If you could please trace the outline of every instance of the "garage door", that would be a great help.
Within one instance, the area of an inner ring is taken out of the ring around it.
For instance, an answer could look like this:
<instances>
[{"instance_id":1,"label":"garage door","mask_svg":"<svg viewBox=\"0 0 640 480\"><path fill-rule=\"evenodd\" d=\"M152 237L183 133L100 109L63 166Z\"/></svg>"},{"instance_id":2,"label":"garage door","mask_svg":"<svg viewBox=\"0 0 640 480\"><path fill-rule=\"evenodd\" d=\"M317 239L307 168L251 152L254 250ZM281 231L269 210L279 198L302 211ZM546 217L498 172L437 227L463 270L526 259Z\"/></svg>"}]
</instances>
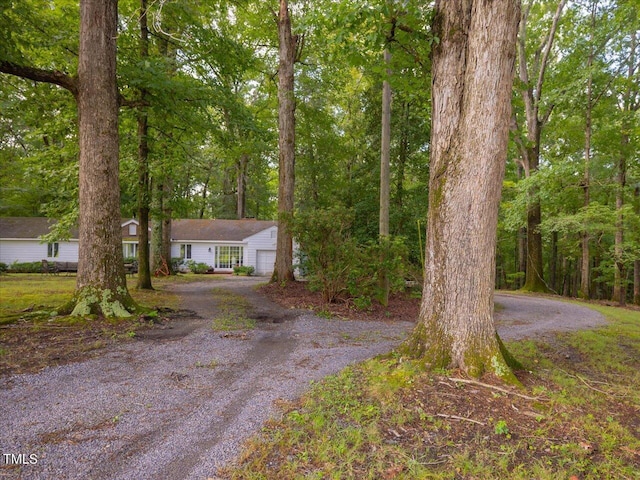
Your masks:
<instances>
[{"instance_id":1,"label":"garage door","mask_svg":"<svg viewBox=\"0 0 640 480\"><path fill-rule=\"evenodd\" d=\"M273 272L274 268L276 254L276 250L257 250L257 260L256 273L259 275L269 275Z\"/></svg>"}]
</instances>

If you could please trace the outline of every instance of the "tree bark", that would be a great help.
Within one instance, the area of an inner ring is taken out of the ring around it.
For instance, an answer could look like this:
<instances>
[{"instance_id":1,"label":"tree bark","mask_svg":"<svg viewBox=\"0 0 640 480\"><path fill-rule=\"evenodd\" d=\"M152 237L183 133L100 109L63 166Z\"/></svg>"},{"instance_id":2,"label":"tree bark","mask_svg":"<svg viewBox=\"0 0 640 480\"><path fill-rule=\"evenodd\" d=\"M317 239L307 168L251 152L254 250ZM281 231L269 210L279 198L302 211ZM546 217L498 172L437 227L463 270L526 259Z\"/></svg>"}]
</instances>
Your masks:
<instances>
[{"instance_id":1,"label":"tree bark","mask_svg":"<svg viewBox=\"0 0 640 480\"><path fill-rule=\"evenodd\" d=\"M386 72L387 76L383 82L382 96L381 141L380 184L379 211L379 231L380 241L384 242L388 240L389 236L390 185L390 151L391 129L391 111L392 93L388 78L391 74L389 66L391 59L391 55L388 49L384 49L384 61L387 68ZM383 306L388 306L390 285L387 271L380 271L380 288L381 294L379 300Z\"/></svg>"},{"instance_id":2,"label":"tree bark","mask_svg":"<svg viewBox=\"0 0 640 480\"><path fill-rule=\"evenodd\" d=\"M101 314L120 317L129 316L135 305L127 290L123 260L120 209L118 121L118 93L116 81L117 0L81 0L80 5L80 37L78 75L79 157L79 261L73 315Z\"/></svg>"},{"instance_id":3,"label":"tree bark","mask_svg":"<svg viewBox=\"0 0 640 480\"><path fill-rule=\"evenodd\" d=\"M389 236L389 217L390 195L390 148L391 126L391 103L392 99L391 88L387 77L383 80L382 99L382 117L381 122L382 126L381 139L380 185L379 212L379 236ZM391 73L389 67L391 56L387 48L384 52L384 61L387 68L387 76Z\"/></svg>"},{"instance_id":4,"label":"tree bark","mask_svg":"<svg viewBox=\"0 0 640 480\"><path fill-rule=\"evenodd\" d=\"M138 219L139 223L138 240L138 266L137 289L153 289L151 279L149 237L150 194L149 189L149 169L148 114L145 107L140 107L137 114L138 132ZM141 0L139 24L140 28L140 55L143 59L149 56L147 16L147 0ZM148 91L143 88L140 92L140 99L143 103L147 103Z\"/></svg>"},{"instance_id":5,"label":"tree bark","mask_svg":"<svg viewBox=\"0 0 640 480\"><path fill-rule=\"evenodd\" d=\"M538 170L541 134L542 128L547 122L552 110L553 104L542 115L540 109L544 79L547 66L559 20L567 0L561 0L554 15L550 29L543 43L535 54L534 66L535 82L533 82L527 65L526 42L527 21L530 5L522 12L518 41L519 78L523 87L521 91L525 107L527 136L527 146L521 149L521 154L524 165L525 173L527 177ZM541 204L535 188L529 192L530 198L527 213L527 267L523 289L529 291L545 292L549 290L544 282L543 271L542 236L540 230L541 218Z\"/></svg>"},{"instance_id":6,"label":"tree bark","mask_svg":"<svg viewBox=\"0 0 640 480\"><path fill-rule=\"evenodd\" d=\"M433 51L431 154L424 290L418 325L405 346L407 352L422 359L428 368L459 368L468 375L477 377L488 371L507 381L516 381L510 367L516 363L504 348L496 332L493 317L493 297L495 278L495 256L498 210L506 160L515 54L514 50L519 14L519 2L515 0L479 1L453 1L437 0L435 8L434 33L440 40Z\"/></svg>"},{"instance_id":7,"label":"tree bark","mask_svg":"<svg viewBox=\"0 0 640 480\"><path fill-rule=\"evenodd\" d=\"M173 188L173 182L170 178L166 178L162 186L163 205L162 214L162 229L161 256L166 262L166 270L169 276L175 274L171 260L171 242L172 220L172 208L170 199L171 199Z\"/></svg>"},{"instance_id":8,"label":"tree bark","mask_svg":"<svg viewBox=\"0 0 640 480\"><path fill-rule=\"evenodd\" d=\"M249 159L249 154L243 152L237 162L237 219L243 219L246 215L246 184L247 170Z\"/></svg>"},{"instance_id":9,"label":"tree bark","mask_svg":"<svg viewBox=\"0 0 640 480\"><path fill-rule=\"evenodd\" d=\"M623 100L621 150L616 167L616 208L617 214L614 247L614 285L612 299L623 307L626 303L627 281L626 277L627 271L624 256L624 240L625 230L623 209L625 202L625 196L627 165L627 158L630 142L630 133L632 129L631 115L638 110L638 105L634 103L633 96L634 81L636 69L635 58L637 43L637 32L634 31L631 36L630 54L627 61L627 87L625 91Z\"/></svg>"},{"instance_id":10,"label":"tree bark","mask_svg":"<svg viewBox=\"0 0 640 480\"><path fill-rule=\"evenodd\" d=\"M640 258L634 261L634 272L633 295L633 303L636 305L640 305ZM637 186L634 192L636 199L636 215L640 216L640 203L637 198L640 197L640 186Z\"/></svg>"},{"instance_id":11,"label":"tree bark","mask_svg":"<svg viewBox=\"0 0 640 480\"><path fill-rule=\"evenodd\" d=\"M591 70L594 58L593 31L595 24L595 7L592 5L591 20L591 29L589 38L590 50L587 62L588 75L587 84L587 102L585 114L585 140L584 163L584 170L582 186L583 188L583 207L588 208L590 201L590 173L591 151L592 123L592 74ZM590 282L590 260L589 243L590 237L588 231L582 231L581 236L582 255L581 264L581 282L579 292L579 296L584 299L591 299Z\"/></svg>"},{"instance_id":12,"label":"tree bark","mask_svg":"<svg viewBox=\"0 0 640 480\"><path fill-rule=\"evenodd\" d=\"M153 198L153 204L154 220L152 224L151 245L151 268L154 272L156 276L163 275L171 275L175 273L171 261L171 228L172 210L170 200L171 190L172 192L171 182L167 177L161 182L156 182L152 189L154 193Z\"/></svg>"},{"instance_id":13,"label":"tree bark","mask_svg":"<svg viewBox=\"0 0 640 480\"><path fill-rule=\"evenodd\" d=\"M640 260L634 260L634 286L633 303L636 305L640 305Z\"/></svg>"},{"instance_id":14,"label":"tree bark","mask_svg":"<svg viewBox=\"0 0 640 480\"><path fill-rule=\"evenodd\" d=\"M80 42L77 77L58 71L49 71L0 60L0 72L11 74L35 81L56 84L70 91L77 100L79 131L79 261L76 288L72 301L65 307L75 315L102 314L106 316L126 317L137 308L127 289L123 262L120 209L118 123L118 96L116 75L117 0L81 0L80 5Z\"/></svg>"},{"instance_id":15,"label":"tree bark","mask_svg":"<svg viewBox=\"0 0 640 480\"><path fill-rule=\"evenodd\" d=\"M551 254L549 268L550 282L549 280L550 286L554 293L557 293L558 289L557 284L557 279L558 251L558 232L554 230L551 234Z\"/></svg>"},{"instance_id":16,"label":"tree bark","mask_svg":"<svg viewBox=\"0 0 640 480\"><path fill-rule=\"evenodd\" d=\"M409 147L410 109L410 102L404 102L402 105L402 128L399 146L397 168L395 187L396 194L395 192L394 204L398 211L402 211L404 204L404 193L405 189L404 185L405 175L405 170L408 158ZM403 224L399 226L399 230L402 230Z\"/></svg>"},{"instance_id":17,"label":"tree bark","mask_svg":"<svg viewBox=\"0 0 640 480\"><path fill-rule=\"evenodd\" d=\"M276 259L271 282L285 282L295 280L293 269L293 239L286 222L293 216L294 208L295 162L295 120L294 65L296 57L297 36L292 35L290 17L287 0L280 0L279 4L278 25L279 49L278 92L279 112L279 178L278 205L279 225L276 246Z\"/></svg>"}]
</instances>

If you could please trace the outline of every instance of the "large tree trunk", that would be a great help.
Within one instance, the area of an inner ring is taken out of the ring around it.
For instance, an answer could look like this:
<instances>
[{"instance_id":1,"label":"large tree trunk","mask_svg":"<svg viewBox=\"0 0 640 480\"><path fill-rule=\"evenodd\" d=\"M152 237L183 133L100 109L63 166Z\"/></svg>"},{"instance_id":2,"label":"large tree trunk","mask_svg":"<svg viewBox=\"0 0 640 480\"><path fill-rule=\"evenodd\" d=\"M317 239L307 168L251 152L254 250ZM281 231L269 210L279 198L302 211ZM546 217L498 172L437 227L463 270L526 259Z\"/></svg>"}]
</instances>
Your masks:
<instances>
[{"instance_id":1,"label":"large tree trunk","mask_svg":"<svg viewBox=\"0 0 640 480\"><path fill-rule=\"evenodd\" d=\"M277 237L275 266L271 282L285 282L295 280L293 269L293 239L286 222L293 216L294 208L295 162L295 111L296 107L294 93L294 66L296 55L297 37L292 35L291 28L291 22L287 0L280 0L278 20L279 48L278 94L279 108L279 179L278 202L279 225Z\"/></svg>"},{"instance_id":2,"label":"large tree trunk","mask_svg":"<svg viewBox=\"0 0 640 480\"><path fill-rule=\"evenodd\" d=\"M558 231L553 231L551 235L551 253L549 265L549 281L550 287L553 292L557 294L558 289L557 285L558 255Z\"/></svg>"},{"instance_id":3,"label":"large tree trunk","mask_svg":"<svg viewBox=\"0 0 640 480\"><path fill-rule=\"evenodd\" d=\"M634 81L636 70L635 59L637 44L637 32L633 31L631 35L630 52L627 62L627 85L623 100L621 150L617 163L616 185L616 209L617 213L614 249L614 284L612 300L617 302L622 306L626 304L627 281L626 277L627 271L624 259L624 242L625 230L623 210L625 202L625 196L627 165L627 158L629 154L630 136L632 129L632 117L638 109L639 105L634 101L636 85Z\"/></svg>"},{"instance_id":4,"label":"large tree trunk","mask_svg":"<svg viewBox=\"0 0 640 480\"><path fill-rule=\"evenodd\" d=\"M249 159L249 154L243 152L237 162L237 219L244 219L246 215L246 187L247 171Z\"/></svg>"},{"instance_id":5,"label":"large tree trunk","mask_svg":"<svg viewBox=\"0 0 640 480\"><path fill-rule=\"evenodd\" d=\"M382 127L381 136L380 188L379 209L379 236L389 236L389 217L390 195L390 148L391 126L391 100L392 102L391 88L387 78L383 81L382 98L382 114L381 123ZM384 61L387 68L387 75L390 75L389 65L391 58L389 51L385 48L384 55Z\"/></svg>"},{"instance_id":6,"label":"large tree trunk","mask_svg":"<svg viewBox=\"0 0 640 480\"><path fill-rule=\"evenodd\" d=\"M633 303L636 305L640 305L640 260L634 260L634 278Z\"/></svg>"},{"instance_id":7,"label":"large tree trunk","mask_svg":"<svg viewBox=\"0 0 640 480\"><path fill-rule=\"evenodd\" d=\"M479 1L453 1L437 0L433 32L440 40L433 50L432 121L428 220L426 246L425 280L419 322L406 347L411 354L421 357L428 367L458 368L472 376L480 376L487 370L506 380L515 381L506 353L496 332L493 317L493 301L498 210L506 159L515 53L514 48L519 15L519 2L515 0Z\"/></svg>"},{"instance_id":8,"label":"large tree trunk","mask_svg":"<svg viewBox=\"0 0 640 480\"><path fill-rule=\"evenodd\" d=\"M148 156L149 152L147 136L148 132L148 118L146 112L140 112L138 116L138 217L139 224L138 239L138 270L137 289L153 289L151 281L149 234L149 226L150 206Z\"/></svg>"},{"instance_id":9,"label":"large tree trunk","mask_svg":"<svg viewBox=\"0 0 640 480\"><path fill-rule=\"evenodd\" d=\"M640 305L640 259L636 259L634 262L634 272L633 295L633 303L636 305ZM636 215L640 216L640 203L637 198L640 197L640 186L635 188L634 194L636 197Z\"/></svg>"},{"instance_id":10,"label":"large tree trunk","mask_svg":"<svg viewBox=\"0 0 640 480\"><path fill-rule=\"evenodd\" d=\"M395 188L394 206L400 211L403 209L404 203L404 189L405 171L408 158L409 146L409 142L410 102L404 102L402 105L402 130L400 133L399 152L398 150L396 177ZM404 223L397 229L402 230Z\"/></svg>"},{"instance_id":11,"label":"large tree trunk","mask_svg":"<svg viewBox=\"0 0 640 480\"><path fill-rule=\"evenodd\" d=\"M172 207L170 199L173 191L173 181L167 177L163 183L163 193L162 228L161 256L167 264L162 266L169 275L175 274L171 260L171 242L172 220Z\"/></svg>"},{"instance_id":12,"label":"large tree trunk","mask_svg":"<svg viewBox=\"0 0 640 480\"><path fill-rule=\"evenodd\" d=\"M127 290L123 260L120 207L118 123L118 96L116 77L117 0L81 0L80 5L80 38L78 71L79 159L79 261L73 315L101 314L120 317L129 316L135 305Z\"/></svg>"},{"instance_id":13,"label":"large tree trunk","mask_svg":"<svg viewBox=\"0 0 640 480\"><path fill-rule=\"evenodd\" d=\"M149 240L149 219L150 211L149 170L148 159L149 155L148 132L148 115L145 107L140 107L137 118L138 126L138 219L139 223L138 242L138 268L137 289L153 289L151 279ZM148 43L147 6L146 0L141 0L139 24L140 28L140 58L145 58L149 56ZM148 94L145 88L140 90L140 98L142 102L146 102Z\"/></svg>"},{"instance_id":14,"label":"large tree trunk","mask_svg":"<svg viewBox=\"0 0 640 480\"><path fill-rule=\"evenodd\" d=\"M583 204L586 209L590 203L590 186L592 123L592 116L593 110L598 99L593 99L593 77L592 68L594 61L595 55L594 34L596 26L597 1L591 4L591 19L589 37L589 55L587 59L587 69L588 73L586 89L585 133L584 169L583 180ZM590 235L586 230L581 233L582 260L581 261L581 281L579 291L579 297L586 299L592 298L593 294L591 287L592 283L590 265L591 265L590 252Z\"/></svg>"},{"instance_id":15,"label":"large tree trunk","mask_svg":"<svg viewBox=\"0 0 640 480\"><path fill-rule=\"evenodd\" d=\"M593 62L594 54L593 43L590 46L590 54L588 58L587 102L585 116L585 141L584 162L583 187L583 204L585 208L589 206L590 200L590 173L591 151L592 121L592 76L591 69ZM584 231L581 235L582 256L581 263L581 283L579 291L580 298L588 299L591 297L590 286L590 260L589 243L590 237L588 232ZM592 33L589 40L592 42ZM592 10L592 23L594 14Z\"/></svg>"},{"instance_id":16,"label":"large tree trunk","mask_svg":"<svg viewBox=\"0 0 640 480\"><path fill-rule=\"evenodd\" d=\"M531 3L523 10L518 37L519 77L522 86L521 91L524 102L526 117L526 146L521 141L521 153L526 177L538 170L539 164L540 145L542 128L547 122L553 108L552 103L544 113L540 112L541 101L545 74L557 28L563 9L568 0L560 0L552 21L551 27L543 42L536 51L531 62L531 73L527 61L526 39L528 15ZM527 213L527 263L524 290L542 292L548 291L543 275L543 262L542 239L540 228L542 218L540 201L535 188L529 192L530 198Z\"/></svg>"},{"instance_id":17,"label":"large tree trunk","mask_svg":"<svg viewBox=\"0 0 640 480\"><path fill-rule=\"evenodd\" d=\"M388 77L383 82L382 98L381 139L380 185L379 210L379 234L381 243L387 241L389 236L390 184L390 151L391 129L391 109L392 95ZM387 306L389 299L389 278L386 271L380 271L380 288L381 294L379 300L382 305ZM391 74L389 67L391 59L391 55L388 49L384 49L384 61L387 68L387 77Z\"/></svg>"}]
</instances>

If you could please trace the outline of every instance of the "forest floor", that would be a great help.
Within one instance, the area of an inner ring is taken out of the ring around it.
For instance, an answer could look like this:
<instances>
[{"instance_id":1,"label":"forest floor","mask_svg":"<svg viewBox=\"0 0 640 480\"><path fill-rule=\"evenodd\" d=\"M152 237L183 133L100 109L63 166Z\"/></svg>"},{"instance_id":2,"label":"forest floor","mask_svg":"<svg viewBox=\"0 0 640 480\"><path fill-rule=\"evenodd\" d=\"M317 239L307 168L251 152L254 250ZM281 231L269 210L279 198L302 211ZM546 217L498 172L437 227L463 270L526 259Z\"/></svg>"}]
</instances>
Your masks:
<instances>
[{"instance_id":1,"label":"forest floor","mask_svg":"<svg viewBox=\"0 0 640 480\"><path fill-rule=\"evenodd\" d=\"M504 339L531 338L514 346L518 355L532 361L519 376L525 390L505 389L490 378L474 384L447 371L435 376L420 375L394 357L365 363L314 385L309 395L309 382L318 382L348 366L394 349L412 328L420 301L409 296L395 297L388 308L375 307L363 312L346 303L328 306L297 284L285 289L272 286L257 288L261 279L211 276L192 283L167 284L164 293L177 296L176 308L156 319L142 318L120 324L98 321L89 325L61 324L24 319L0 329L0 421L0 453L36 455L36 464L18 465L0 461L0 478L192 479L221 478L329 478L332 471L343 471L339 478L424 478L424 468L444 472L443 478L493 478L481 473L468 473L454 457L464 451L470 463L483 452L493 452L506 470L525 461L551 470L560 457L573 456L583 465L602 457L619 459L623 478L628 465L640 467L640 424L637 398L618 397L615 386L599 372L594 378L579 346L561 341L553 332L604 324L604 316L584 307L548 299L497 294L498 329ZM571 407L551 400L558 390L554 380L531 370L560 368L579 385L586 381L588 394L603 391L608 404L591 422L606 429L623 428L619 441L603 447L603 442L553 419L577 417ZM243 442L267 425L264 435L271 439L290 430L290 422L323 432L324 440L314 446L313 432L304 432L297 444L254 442L244 455L237 470L225 469L241 453ZM324 419L313 414L304 422L310 399L319 396L334 403L323 410ZM330 446L338 449L334 457L314 457ZM626 347L631 355L639 346L630 340ZM637 356L630 367L639 370Z\"/></svg>"}]
</instances>

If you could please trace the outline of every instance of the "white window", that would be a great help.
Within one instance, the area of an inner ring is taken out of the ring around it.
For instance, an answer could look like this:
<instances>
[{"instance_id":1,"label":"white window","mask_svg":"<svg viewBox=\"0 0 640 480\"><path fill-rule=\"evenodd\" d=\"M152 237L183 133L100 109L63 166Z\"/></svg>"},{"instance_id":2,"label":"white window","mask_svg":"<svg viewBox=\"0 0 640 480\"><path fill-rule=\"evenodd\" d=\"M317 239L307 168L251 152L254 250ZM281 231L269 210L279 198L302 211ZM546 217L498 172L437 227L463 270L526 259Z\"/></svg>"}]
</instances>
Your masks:
<instances>
[{"instance_id":1,"label":"white window","mask_svg":"<svg viewBox=\"0 0 640 480\"><path fill-rule=\"evenodd\" d=\"M273 239L277 238L277 230L271 230L270 235L271 233L271 239Z\"/></svg>"},{"instance_id":2,"label":"white window","mask_svg":"<svg viewBox=\"0 0 640 480\"><path fill-rule=\"evenodd\" d=\"M230 269L236 266L243 266L243 246L217 246L215 253L215 261L214 268L226 269Z\"/></svg>"},{"instance_id":3,"label":"white window","mask_svg":"<svg viewBox=\"0 0 640 480\"><path fill-rule=\"evenodd\" d=\"M51 243L47 244L47 257L50 258L54 258L58 257L59 251L59 245L56 241L56 243Z\"/></svg>"},{"instance_id":4,"label":"white window","mask_svg":"<svg viewBox=\"0 0 640 480\"><path fill-rule=\"evenodd\" d=\"M190 244L181 244L180 247L180 257L183 259L191 259L192 257L192 245Z\"/></svg>"},{"instance_id":5,"label":"white window","mask_svg":"<svg viewBox=\"0 0 640 480\"><path fill-rule=\"evenodd\" d=\"M132 223L133 224L129 224L128 228L129 236L136 236L137 234L137 228L136 224Z\"/></svg>"},{"instance_id":6,"label":"white window","mask_svg":"<svg viewBox=\"0 0 640 480\"><path fill-rule=\"evenodd\" d=\"M138 253L138 244L136 243L123 243L123 254L124 258L136 258Z\"/></svg>"}]
</instances>

